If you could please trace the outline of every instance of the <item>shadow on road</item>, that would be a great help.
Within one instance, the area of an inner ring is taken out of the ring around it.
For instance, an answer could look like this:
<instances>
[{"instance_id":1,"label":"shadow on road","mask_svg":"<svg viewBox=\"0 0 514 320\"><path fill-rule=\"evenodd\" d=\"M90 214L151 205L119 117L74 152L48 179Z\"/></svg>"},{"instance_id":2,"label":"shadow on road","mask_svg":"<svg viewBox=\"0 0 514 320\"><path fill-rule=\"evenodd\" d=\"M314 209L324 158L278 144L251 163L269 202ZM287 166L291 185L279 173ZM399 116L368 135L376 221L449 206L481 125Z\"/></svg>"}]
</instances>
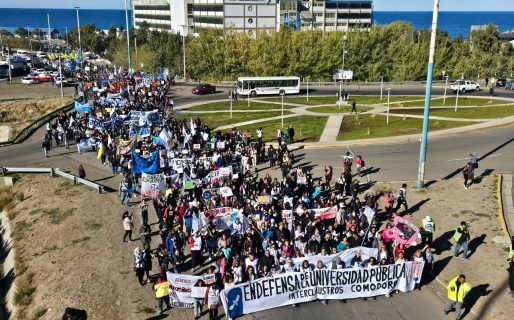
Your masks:
<instances>
[{"instance_id":1,"label":"shadow on road","mask_svg":"<svg viewBox=\"0 0 514 320\"><path fill-rule=\"evenodd\" d=\"M476 237L469 242L468 247L468 258L472 256L476 251L476 250L481 244L485 244L484 239L486 238L486 234L483 234L478 237Z\"/></svg>"},{"instance_id":2,"label":"shadow on road","mask_svg":"<svg viewBox=\"0 0 514 320\"><path fill-rule=\"evenodd\" d=\"M14 268L12 268L8 271L0 269L0 319L10 319L11 314L7 309L5 304L7 292L12 286L15 280ZM4 237L5 231L0 224L0 265L4 264L6 258L11 250L11 244L5 242Z\"/></svg>"},{"instance_id":3,"label":"shadow on road","mask_svg":"<svg viewBox=\"0 0 514 320\"><path fill-rule=\"evenodd\" d=\"M411 214L415 213L415 212L419 211L420 208L431 199L429 198L425 199L424 199L416 204L409 208L408 212Z\"/></svg>"},{"instance_id":4,"label":"shadow on road","mask_svg":"<svg viewBox=\"0 0 514 320\"><path fill-rule=\"evenodd\" d=\"M490 294L494 290L488 290L489 284L482 284L471 288L470 292L466 295L464 304L466 307L461 317L461 319L465 317L471 310L479 299L486 296ZM487 310L487 306L492 303L487 303L485 308L481 310L478 319L483 319L482 315L483 316ZM501 290L496 291L500 292Z\"/></svg>"},{"instance_id":5,"label":"shadow on road","mask_svg":"<svg viewBox=\"0 0 514 320\"><path fill-rule=\"evenodd\" d=\"M441 235L433 241L432 248L434 248L434 253L438 255L439 255L443 252L451 250L452 246L452 244L450 241L454 233L454 231L447 231Z\"/></svg>"}]
</instances>

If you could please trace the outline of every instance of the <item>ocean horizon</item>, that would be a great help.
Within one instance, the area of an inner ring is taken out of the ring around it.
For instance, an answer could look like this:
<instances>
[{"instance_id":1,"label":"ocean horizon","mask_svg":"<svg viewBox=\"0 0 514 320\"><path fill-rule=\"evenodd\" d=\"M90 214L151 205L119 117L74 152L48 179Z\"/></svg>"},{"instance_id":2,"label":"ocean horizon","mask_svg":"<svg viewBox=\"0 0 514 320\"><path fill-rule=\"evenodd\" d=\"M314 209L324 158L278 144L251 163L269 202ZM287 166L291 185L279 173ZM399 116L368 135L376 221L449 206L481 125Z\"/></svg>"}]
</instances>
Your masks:
<instances>
[{"instance_id":1,"label":"ocean horizon","mask_svg":"<svg viewBox=\"0 0 514 320\"><path fill-rule=\"evenodd\" d=\"M0 29L5 29L12 32L19 27L29 28L31 30L37 28L48 30L47 15L50 14L50 24L52 29L56 29L63 33L68 29L76 28L76 9L59 9L0 8ZM438 29L446 32L452 37L462 36L467 37L472 25L482 25L490 23L498 25L500 32L514 30L514 11L440 11ZM432 11L373 11L373 23L377 25L383 25L398 21L405 21L412 24L417 30L430 28L432 19ZM99 28L104 30L109 28L113 25L117 27L121 25L125 27L125 10L115 9L79 9L81 26L93 22ZM129 10L129 24L132 25L132 12Z\"/></svg>"}]
</instances>

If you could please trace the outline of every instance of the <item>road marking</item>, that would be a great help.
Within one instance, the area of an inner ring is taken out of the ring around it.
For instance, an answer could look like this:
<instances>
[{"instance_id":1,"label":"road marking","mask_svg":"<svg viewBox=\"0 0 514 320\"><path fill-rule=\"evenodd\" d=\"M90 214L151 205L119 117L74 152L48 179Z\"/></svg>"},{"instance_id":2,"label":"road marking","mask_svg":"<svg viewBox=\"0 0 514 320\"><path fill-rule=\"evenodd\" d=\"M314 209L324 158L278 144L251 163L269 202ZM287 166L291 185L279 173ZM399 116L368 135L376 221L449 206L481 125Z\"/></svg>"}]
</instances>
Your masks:
<instances>
[{"instance_id":1,"label":"road marking","mask_svg":"<svg viewBox=\"0 0 514 320\"><path fill-rule=\"evenodd\" d=\"M454 161L458 161L469 160L469 158L464 158L460 159L452 159L446 160L449 162ZM493 154L495 155L490 155L485 158L496 157L503 156L503 154Z\"/></svg>"}]
</instances>

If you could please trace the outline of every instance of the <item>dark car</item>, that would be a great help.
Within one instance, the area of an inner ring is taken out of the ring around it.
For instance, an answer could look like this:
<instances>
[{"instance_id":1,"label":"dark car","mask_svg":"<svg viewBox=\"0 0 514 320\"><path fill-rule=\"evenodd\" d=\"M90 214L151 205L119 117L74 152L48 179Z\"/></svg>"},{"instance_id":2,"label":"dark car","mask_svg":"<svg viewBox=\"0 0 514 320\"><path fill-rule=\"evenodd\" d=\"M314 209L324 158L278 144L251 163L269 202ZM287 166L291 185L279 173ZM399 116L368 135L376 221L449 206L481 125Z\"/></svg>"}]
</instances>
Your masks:
<instances>
[{"instance_id":1,"label":"dark car","mask_svg":"<svg viewBox=\"0 0 514 320\"><path fill-rule=\"evenodd\" d=\"M497 79L496 84L497 87L505 87L506 85L507 80L505 78L501 77Z\"/></svg>"},{"instance_id":2,"label":"dark car","mask_svg":"<svg viewBox=\"0 0 514 320\"><path fill-rule=\"evenodd\" d=\"M196 86L196 87L192 89L192 93L195 94L199 95L206 94L212 94L216 92L216 87L209 84L200 84Z\"/></svg>"}]
</instances>

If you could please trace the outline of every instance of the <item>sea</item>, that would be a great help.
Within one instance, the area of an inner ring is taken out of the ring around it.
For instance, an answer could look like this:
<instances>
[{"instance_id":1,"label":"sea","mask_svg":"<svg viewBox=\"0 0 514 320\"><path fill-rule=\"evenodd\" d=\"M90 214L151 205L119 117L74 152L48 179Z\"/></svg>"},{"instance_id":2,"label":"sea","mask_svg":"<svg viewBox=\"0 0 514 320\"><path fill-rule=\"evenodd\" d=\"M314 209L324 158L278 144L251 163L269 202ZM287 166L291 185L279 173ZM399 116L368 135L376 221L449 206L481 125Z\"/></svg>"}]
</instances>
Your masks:
<instances>
[{"instance_id":1,"label":"sea","mask_svg":"<svg viewBox=\"0 0 514 320\"><path fill-rule=\"evenodd\" d=\"M47 13L50 17L50 27L64 33L66 29L76 28L77 23L75 9L32 9L0 8L0 29L6 29L12 33L18 26L31 29L37 27L46 31L48 27ZM466 39L472 25L482 25L490 23L497 25L500 31L509 31L514 29L514 11L500 12L470 12L445 11L440 12L438 28L447 32L452 37L462 36ZM410 11L374 11L374 24L382 25L397 21L405 21L414 25L417 30L431 28L432 12ZM93 22L100 29L105 30L112 26L125 26L125 10L79 9L81 26ZM129 24L132 24L131 13L129 11Z\"/></svg>"}]
</instances>

